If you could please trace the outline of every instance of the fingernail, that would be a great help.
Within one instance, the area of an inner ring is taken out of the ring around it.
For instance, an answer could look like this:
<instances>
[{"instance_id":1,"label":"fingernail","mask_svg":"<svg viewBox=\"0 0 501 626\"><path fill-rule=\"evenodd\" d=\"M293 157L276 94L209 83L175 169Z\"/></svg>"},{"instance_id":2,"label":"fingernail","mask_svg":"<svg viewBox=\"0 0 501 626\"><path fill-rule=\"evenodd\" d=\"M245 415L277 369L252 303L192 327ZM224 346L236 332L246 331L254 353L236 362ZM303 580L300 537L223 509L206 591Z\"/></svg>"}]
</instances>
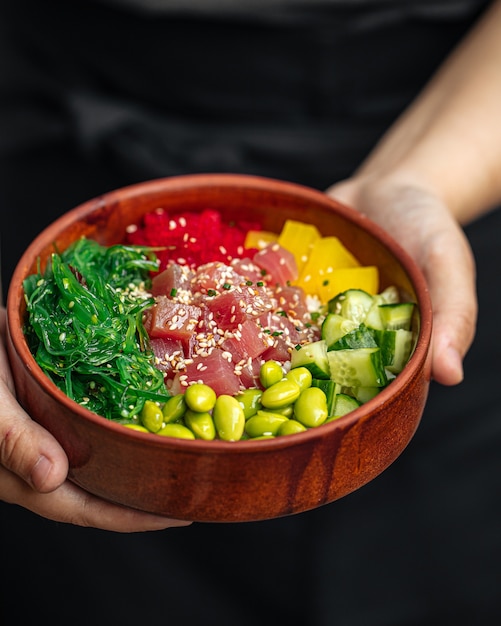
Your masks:
<instances>
[{"instance_id":1,"label":"fingernail","mask_svg":"<svg viewBox=\"0 0 501 626\"><path fill-rule=\"evenodd\" d=\"M35 489L40 491L44 488L47 478L51 472L53 467L52 462L48 458L43 455L41 455L37 461L31 472L30 479L31 483Z\"/></svg>"}]
</instances>

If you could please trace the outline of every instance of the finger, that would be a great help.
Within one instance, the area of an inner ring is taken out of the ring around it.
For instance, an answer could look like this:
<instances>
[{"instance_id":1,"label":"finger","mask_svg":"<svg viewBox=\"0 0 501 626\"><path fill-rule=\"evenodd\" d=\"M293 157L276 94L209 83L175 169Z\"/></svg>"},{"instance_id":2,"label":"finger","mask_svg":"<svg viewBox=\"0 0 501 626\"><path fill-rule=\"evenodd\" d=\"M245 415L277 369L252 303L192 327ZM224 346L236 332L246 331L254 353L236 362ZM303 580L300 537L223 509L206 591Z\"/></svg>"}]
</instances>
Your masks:
<instances>
[{"instance_id":1,"label":"finger","mask_svg":"<svg viewBox=\"0 0 501 626\"><path fill-rule=\"evenodd\" d=\"M59 486L66 478L68 467L67 457L55 438L39 425L32 421L19 405L14 396L14 386L10 370L10 366L4 346L0 340L0 463L23 479L30 487L43 492L51 491ZM6 309L0 308L0 338L4 339L6 330Z\"/></svg>"},{"instance_id":2,"label":"finger","mask_svg":"<svg viewBox=\"0 0 501 626\"><path fill-rule=\"evenodd\" d=\"M28 416L17 403L4 383L0 383L0 405L1 409L0 424L0 464L23 479L31 488L41 492L50 492L63 483L66 478L68 470L68 462L65 452L53 436Z\"/></svg>"},{"instance_id":3,"label":"finger","mask_svg":"<svg viewBox=\"0 0 501 626\"><path fill-rule=\"evenodd\" d=\"M0 467L0 491L2 499L10 503L19 505L45 518L64 523L125 533L159 530L171 527L186 526L192 522L171 519L120 506L100 499L84 491L72 483L67 481L54 491L50 493L40 493L33 490L20 478L4 468Z\"/></svg>"},{"instance_id":4,"label":"finger","mask_svg":"<svg viewBox=\"0 0 501 626\"><path fill-rule=\"evenodd\" d=\"M455 224L440 234L430 244L424 269L430 290L434 313L432 348L432 377L438 382L445 385L455 385L463 380L463 360L474 338L477 318L477 308L474 259L466 239L458 226Z\"/></svg>"}]
</instances>

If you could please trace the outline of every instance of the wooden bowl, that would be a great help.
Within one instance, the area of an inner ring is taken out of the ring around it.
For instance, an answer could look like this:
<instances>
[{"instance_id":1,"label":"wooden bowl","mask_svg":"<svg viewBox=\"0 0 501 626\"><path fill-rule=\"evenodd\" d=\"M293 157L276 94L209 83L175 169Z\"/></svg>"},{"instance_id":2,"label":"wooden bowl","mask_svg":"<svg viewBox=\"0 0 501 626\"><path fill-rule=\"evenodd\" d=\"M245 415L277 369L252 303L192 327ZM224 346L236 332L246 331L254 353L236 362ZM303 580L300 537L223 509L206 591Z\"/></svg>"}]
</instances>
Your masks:
<instances>
[{"instance_id":1,"label":"wooden bowl","mask_svg":"<svg viewBox=\"0 0 501 626\"><path fill-rule=\"evenodd\" d=\"M394 461L409 443L419 424L428 393L430 374L431 303L423 275L405 251L379 227L358 213L315 190L290 183L252 176L218 174L181 176L142 183L107 193L74 208L45 229L29 246L17 265L8 294L8 348L16 383L18 400L28 413L54 435L69 455L69 478L87 491L113 502L178 519L217 522L261 520L303 512L339 499L374 479ZM337 235L362 263L379 266L381 286L398 285L418 304L420 316L416 349L402 373L373 399L342 418L304 433L269 440L229 442L173 439L131 430L94 414L68 398L41 371L30 352L23 333L25 306L22 283L26 276L36 271L37 259L45 260L56 247L61 251L80 236L87 236L107 245L123 241L125 227L140 220L143 214L161 206L170 211L217 209L228 220L246 215L260 221L264 229L278 232L287 217L316 224L323 235Z\"/></svg>"}]
</instances>

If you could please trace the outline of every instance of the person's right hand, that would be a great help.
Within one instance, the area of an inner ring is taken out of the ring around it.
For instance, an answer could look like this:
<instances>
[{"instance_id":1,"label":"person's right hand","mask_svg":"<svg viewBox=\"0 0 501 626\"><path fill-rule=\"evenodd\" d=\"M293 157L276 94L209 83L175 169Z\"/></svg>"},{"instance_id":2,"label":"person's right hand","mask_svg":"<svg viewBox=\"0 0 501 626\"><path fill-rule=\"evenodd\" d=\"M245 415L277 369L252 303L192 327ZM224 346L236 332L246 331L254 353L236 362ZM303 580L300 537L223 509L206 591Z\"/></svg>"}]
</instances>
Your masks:
<instances>
[{"instance_id":1,"label":"person's right hand","mask_svg":"<svg viewBox=\"0 0 501 626\"><path fill-rule=\"evenodd\" d=\"M96 497L78 487L67 479L68 469L68 460L63 449L51 434L31 419L18 403L15 396L15 388L5 347L6 317L3 307L0 311L0 500L23 507L41 516L55 521L119 532L133 532L157 530L177 526L185 526L191 523L153 515L117 505Z\"/></svg>"},{"instance_id":2,"label":"person's right hand","mask_svg":"<svg viewBox=\"0 0 501 626\"><path fill-rule=\"evenodd\" d=\"M477 306L475 283L475 264L472 252L462 229L445 204L433 190L423 185L418 178L391 176L380 178L361 174L334 185L328 190L328 194L353 207L379 224L411 255L421 268L428 283L433 310L432 363L432 377L438 382L445 385L459 384L463 377L462 361L474 338L477 318Z\"/></svg>"}]
</instances>

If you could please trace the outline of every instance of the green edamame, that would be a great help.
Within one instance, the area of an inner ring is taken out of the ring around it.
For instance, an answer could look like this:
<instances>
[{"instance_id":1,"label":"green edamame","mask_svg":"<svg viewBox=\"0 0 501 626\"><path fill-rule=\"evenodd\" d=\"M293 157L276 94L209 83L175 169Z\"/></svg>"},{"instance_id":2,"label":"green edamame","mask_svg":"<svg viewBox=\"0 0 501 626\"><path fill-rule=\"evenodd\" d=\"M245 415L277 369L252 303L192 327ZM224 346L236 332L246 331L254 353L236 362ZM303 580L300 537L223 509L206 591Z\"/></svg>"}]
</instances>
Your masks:
<instances>
[{"instance_id":1,"label":"green edamame","mask_svg":"<svg viewBox=\"0 0 501 626\"><path fill-rule=\"evenodd\" d=\"M134 423L127 423L122 425L126 426L125 427L135 431L149 433L150 431L142 425Z\"/></svg>"},{"instance_id":2,"label":"green edamame","mask_svg":"<svg viewBox=\"0 0 501 626\"><path fill-rule=\"evenodd\" d=\"M285 377L290 380L296 383L302 391L311 386L313 378L310 370L305 367L300 366L292 369L287 373Z\"/></svg>"},{"instance_id":3,"label":"green edamame","mask_svg":"<svg viewBox=\"0 0 501 626\"><path fill-rule=\"evenodd\" d=\"M176 423L168 423L161 429L157 433L158 435L176 438L186 439L190 439L195 440L195 435L189 428L184 425L180 423L174 422Z\"/></svg>"},{"instance_id":4,"label":"green edamame","mask_svg":"<svg viewBox=\"0 0 501 626\"><path fill-rule=\"evenodd\" d=\"M187 387L184 395L187 407L192 410L198 412L206 412L210 411L214 408L216 401L216 393L211 387L203 383L196 383Z\"/></svg>"},{"instance_id":5,"label":"green edamame","mask_svg":"<svg viewBox=\"0 0 501 626\"><path fill-rule=\"evenodd\" d=\"M255 415L258 409L263 408L260 401L262 393L261 389L254 388L250 388L244 390L236 395L235 397L242 407L246 420L253 415Z\"/></svg>"},{"instance_id":6,"label":"green edamame","mask_svg":"<svg viewBox=\"0 0 501 626\"><path fill-rule=\"evenodd\" d=\"M328 411L325 393L319 387L309 387L300 394L294 406L294 416L296 420L303 424L306 428L316 427L324 423L328 416Z\"/></svg>"},{"instance_id":7,"label":"green edamame","mask_svg":"<svg viewBox=\"0 0 501 626\"><path fill-rule=\"evenodd\" d=\"M202 439L208 441L215 439L216 435L216 430L212 416L209 412L198 412L188 409L184 416L184 423L193 433L197 439Z\"/></svg>"},{"instance_id":8,"label":"green edamame","mask_svg":"<svg viewBox=\"0 0 501 626\"><path fill-rule=\"evenodd\" d=\"M286 417L277 413L273 413L263 410L259 410L256 415L248 419L245 425L245 432L252 438L268 435L276 435L278 432L282 424L290 420Z\"/></svg>"},{"instance_id":9,"label":"green edamame","mask_svg":"<svg viewBox=\"0 0 501 626\"><path fill-rule=\"evenodd\" d=\"M169 423L178 421L184 414L187 408L184 396L184 394L176 394L167 400L162 409L164 423Z\"/></svg>"},{"instance_id":10,"label":"green edamame","mask_svg":"<svg viewBox=\"0 0 501 626\"><path fill-rule=\"evenodd\" d=\"M228 441L236 441L242 438L246 421L243 408L237 399L233 396L223 394L217 397L212 414L216 430L219 438Z\"/></svg>"},{"instance_id":11,"label":"green edamame","mask_svg":"<svg viewBox=\"0 0 501 626\"><path fill-rule=\"evenodd\" d=\"M259 378L262 385L265 389L280 381L284 376L283 372L282 367L278 361L270 360L263 363L260 368Z\"/></svg>"},{"instance_id":12,"label":"green edamame","mask_svg":"<svg viewBox=\"0 0 501 626\"><path fill-rule=\"evenodd\" d=\"M295 402L298 398L301 392L300 388L294 381L287 379L283 379L264 390L260 400L265 409L278 409Z\"/></svg>"},{"instance_id":13,"label":"green edamame","mask_svg":"<svg viewBox=\"0 0 501 626\"><path fill-rule=\"evenodd\" d=\"M308 429L303 424L298 421L294 419L289 419L280 425L277 435L282 435L297 434L297 433L306 431Z\"/></svg>"},{"instance_id":14,"label":"green edamame","mask_svg":"<svg viewBox=\"0 0 501 626\"><path fill-rule=\"evenodd\" d=\"M283 407L275 409L269 408L264 409L262 406L262 410L266 410L268 412L279 414L289 418L292 418L294 413L294 404L290 404Z\"/></svg>"},{"instance_id":15,"label":"green edamame","mask_svg":"<svg viewBox=\"0 0 501 626\"><path fill-rule=\"evenodd\" d=\"M226 395L217 396L211 387L203 383L196 383L188 386L183 394L179 393L171 397L161 406L152 401L146 401L137 423L128 427L147 432L153 432L162 436L189 439L236 441L248 439L262 439L302 432L310 428L320 425L328 420L327 399L322 389L312 386L311 371L304 367L297 367L284 375L281 364L270 359L261 366L260 381L264 388L246 388L234 396Z\"/></svg>"},{"instance_id":16,"label":"green edamame","mask_svg":"<svg viewBox=\"0 0 501 626\"><path fill-rule=\"evenodd\" d=\"M155 402L150 400L146 400L140 414L141 424L150 432L155 433L159 431L164 422L164 418L161 407Z\"/></svg>"}]
</instances>

